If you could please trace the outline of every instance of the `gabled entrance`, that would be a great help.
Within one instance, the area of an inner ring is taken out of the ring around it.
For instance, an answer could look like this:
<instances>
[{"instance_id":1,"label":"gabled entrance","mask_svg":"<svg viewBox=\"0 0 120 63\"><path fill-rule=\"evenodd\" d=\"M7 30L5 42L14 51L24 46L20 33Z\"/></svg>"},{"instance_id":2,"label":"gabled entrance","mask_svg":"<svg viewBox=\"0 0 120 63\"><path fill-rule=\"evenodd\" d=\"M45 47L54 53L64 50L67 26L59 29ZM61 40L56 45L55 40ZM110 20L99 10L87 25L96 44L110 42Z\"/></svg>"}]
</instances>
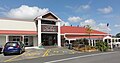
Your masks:
<instances>
[{"instance_id":1,"label":"gabled entrance","mask_svg":"<svg viewBox=\"0 0 120 63\"><path fill-rule=\"evenodd\" d=\"M51 12L47 12L46 14L39 16L34 19L36 22L37 29L38 35L38 46L44 45L45 46L49 46L56 45L60 47L61 47L61 43L60 30L60 23L61 19L56 16L56 15Z\"/></svg>"}]
</instances>

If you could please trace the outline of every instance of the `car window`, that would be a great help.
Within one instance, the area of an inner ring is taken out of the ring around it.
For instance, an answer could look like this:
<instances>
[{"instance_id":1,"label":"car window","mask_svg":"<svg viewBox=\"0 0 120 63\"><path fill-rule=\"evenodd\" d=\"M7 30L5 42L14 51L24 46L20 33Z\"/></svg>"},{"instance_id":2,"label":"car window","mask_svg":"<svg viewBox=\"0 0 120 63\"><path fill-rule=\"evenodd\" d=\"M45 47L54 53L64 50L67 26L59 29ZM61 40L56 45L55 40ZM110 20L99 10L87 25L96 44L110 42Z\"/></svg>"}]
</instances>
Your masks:
<instances>
[{"instance_id":1,"label":"car window","mask_svg":"<svg viewBox=\"0 0 120 63\"><path fill-rule=\"evenodd\" d=\"M8 43L4 46L16 46L17 44L18 43L14 43L10 42L12 43Z\"/></svg>"}]
</instances>

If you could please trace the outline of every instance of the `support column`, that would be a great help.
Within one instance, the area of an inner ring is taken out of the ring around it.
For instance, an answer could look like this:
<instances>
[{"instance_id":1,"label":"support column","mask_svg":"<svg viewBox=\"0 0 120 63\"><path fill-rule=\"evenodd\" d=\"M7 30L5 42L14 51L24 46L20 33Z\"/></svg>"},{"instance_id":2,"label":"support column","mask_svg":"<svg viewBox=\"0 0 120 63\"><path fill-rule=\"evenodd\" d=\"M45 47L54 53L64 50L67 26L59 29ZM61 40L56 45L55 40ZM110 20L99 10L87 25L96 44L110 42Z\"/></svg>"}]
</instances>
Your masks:
<instances>
[{"instance_id":1,"label":"support column","mask_svg":"<svg viewBox=\"0 0 120 63\"><path fill-rule=\"evenodd\" d=\"M94 40L94 46L96 46L96 40Z\"/></svg>"},{"instance_id":2,"label":"support column","mask_svg":"<svg viewBox=\"0 0 120 63\"><path fill-rule=\"evenodd\" d=\"M107 39L107 43L109 43L109 39Z\"/></svg>"},{"instance_id":3,"label":"support column","mask_svg":"<svg viewBox=\"0 0 120 63\"><path fill-rule=\"evenodd\" d=\"M94 46L93 43L94 43L93 40L91 40L92 44L92 46Z\"/></svg>"},{"instance_id":4,"label":"support column","mask_svg":"<svg viewBox=\"0 0 120 63\"><path fill-rule=\"evenodd\" d=\"M9 40L9 37L10 36L6 35L6 44Z\"/></svg>"},{"instance_id":5,"label":"support column","mask_svg":"<svg viewBox=\"0 0 120 63\"><path fill-rule=\"evenodd\" d=\"M70 40L68 40L69 42L70 45Z\"/></svg>"},{"instance_id":6,"label":"support column","mask_svg":"<svg viewBox=\"0 0 120 63\"><path fill-rule=\"evenodd\" d=\"M112 40L113 39L109 39L111 40L111 49L113 49Z\"/></svg>"},{"instance_id":7,"label":"support column","mask_svg":"<svg viewBox=\"0 0 120 63\"><path fill-rule=\"evenodd\" d=\"M91 42L89 38L89 45L90 47L90 42Z\"/></svg>"},{"instance_id":8,"label":"support column","mask_svg":"<svg viewBox=\"0 0 120 63\"><path fill-rule=\"evenodd\" d=\"M22 35L22 42L24 45L24 35Z\"/></svg>"},{"instance_id":9,"label":"support column","mask_svg":"<svg viewBox=\"0 0 120 63\"><path fill-rule=\"evenodd\" d=\"M38 23L38 30L37 28L38 32L38 46L41 46L41 20L39 18Z\"/></svg>"},{"instance_id":10,"label":"support column","mask_svg":"<svg viewBox=\"0 0 120 63\"><path fill-rule=\"evenodd\" d=\"M114 44L115 42L116 44L116 39L114 39L114 40ZM118 46L115 44L115 48L116 47Z\"/></svg>"},{"instance_id":11,"label":"support column","mask_svg":"<svg viewBox=\"0 0 120 63\"><path fill-rule=\"evenodd\" d=\"M60 22L57 22L58 28L58 36L57 34L58 42L58 46L61 47L61 40L60 29Z\"/></svg>"}]
</instances>

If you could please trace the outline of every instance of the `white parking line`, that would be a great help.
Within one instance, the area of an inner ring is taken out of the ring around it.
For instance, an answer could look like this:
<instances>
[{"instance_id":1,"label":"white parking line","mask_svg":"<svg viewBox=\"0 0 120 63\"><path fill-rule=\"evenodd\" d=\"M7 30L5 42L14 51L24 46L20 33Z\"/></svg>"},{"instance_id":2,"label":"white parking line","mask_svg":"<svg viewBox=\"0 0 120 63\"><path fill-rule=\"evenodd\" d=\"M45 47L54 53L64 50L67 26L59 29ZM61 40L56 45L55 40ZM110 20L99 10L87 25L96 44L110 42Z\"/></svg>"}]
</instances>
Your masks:
<instances>
[{"instance_id":1,"label":"white parking line","mask_svg":"<svg viewBox=\"0 0 120 63\"><path fill-rule=\"evenodd\" d=\"M94 54L86 55L74 57L63 59L57 60L46 62L44 63L56 63L62 61L70 60L80 58L86 57L95 56L107 54L117 53L115 52L104 52L106 53L102 53Z\"/></svg>"}]
</instances>

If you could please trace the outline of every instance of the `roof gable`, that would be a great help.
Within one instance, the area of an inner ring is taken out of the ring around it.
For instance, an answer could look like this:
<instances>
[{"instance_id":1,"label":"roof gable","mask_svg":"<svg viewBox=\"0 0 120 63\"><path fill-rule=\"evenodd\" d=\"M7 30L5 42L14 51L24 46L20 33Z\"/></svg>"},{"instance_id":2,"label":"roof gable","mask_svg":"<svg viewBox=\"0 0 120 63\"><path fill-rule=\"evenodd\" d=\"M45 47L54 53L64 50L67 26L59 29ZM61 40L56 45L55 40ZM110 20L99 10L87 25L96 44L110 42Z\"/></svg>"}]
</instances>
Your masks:
<instances>
[{"instance_id":1,"label":"roof gable","mask_svg":"<svg viewBox=\"0 0 120 63\"><path fill-rule=\"evenodd\" d=\"M54 20L62 21L60 18L50 11L48 12L46 12L46 13L35 18L34 20L42 19L46 19L47 21L47 19Z\"/></svg>"},{"instance_id":2,"label":"roof gable","mask_svg":"<svg viewBox=\"0 0 120 63\"><path fill-rule=\"evenodd\" d=\"M42 18L53 19L54 19L58 20L59 19L52 14L50 13L47 14L42 16Z\"/></svg>"}]
</instances>

